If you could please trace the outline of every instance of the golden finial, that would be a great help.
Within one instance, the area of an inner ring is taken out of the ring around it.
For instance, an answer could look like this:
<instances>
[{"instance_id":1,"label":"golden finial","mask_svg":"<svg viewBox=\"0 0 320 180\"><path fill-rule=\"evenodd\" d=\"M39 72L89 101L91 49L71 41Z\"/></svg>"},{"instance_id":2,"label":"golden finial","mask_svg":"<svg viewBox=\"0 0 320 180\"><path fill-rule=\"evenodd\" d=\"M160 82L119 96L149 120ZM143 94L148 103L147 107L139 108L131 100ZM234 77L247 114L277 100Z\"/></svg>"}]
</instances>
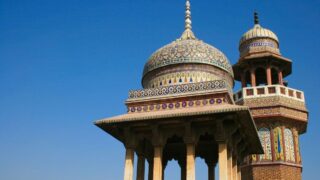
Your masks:
<instances>
[{"instance_id":1,"label":"golden finial","mask_svg":"<svg viewBox=\"0 0 320 180\"><path fill-rule=\"evenodd\" d=\"M188 0L186 0L186 5L185 20L185 30L189 29L190 31L192 28L191 23L192 25L191 17L191 13L190 9L191 11L190 5L190 1Z\"/></svg>"},{"instance_id":2,"label":"golden finial","mask_svg":"<svg viewBox=\"0 0 320 180\"><path fill-rule=\"evenodd\" d=\"M190 1L188 0L186 0L186 4L185 19L185 30L182 35L180 39L196 39L191 29L192 29L191 23L192 25L191 16L191 8Z\"/></svg>"}]
</instances>

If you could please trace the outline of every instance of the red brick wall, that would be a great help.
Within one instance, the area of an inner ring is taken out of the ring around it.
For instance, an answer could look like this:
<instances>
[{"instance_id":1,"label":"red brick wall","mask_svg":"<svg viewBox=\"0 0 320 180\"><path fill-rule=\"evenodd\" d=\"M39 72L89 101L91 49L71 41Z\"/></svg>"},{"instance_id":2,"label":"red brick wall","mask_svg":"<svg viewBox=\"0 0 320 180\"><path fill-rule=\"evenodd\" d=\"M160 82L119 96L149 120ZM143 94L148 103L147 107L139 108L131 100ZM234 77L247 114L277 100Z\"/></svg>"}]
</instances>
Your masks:
<instances>
[{"instance_id":1,"label":"red brick wall","mask_svg":"<svg viewBox=\"0 0 320 180\"><path fill-rule=\"evenodd\" d=\"M257 166L246 166L241 169L242 180L300 180L302 179L301 174L301 170L303 170L299 167L290 166L286 165L261 165Z\"/></svg>"}]
</instances>

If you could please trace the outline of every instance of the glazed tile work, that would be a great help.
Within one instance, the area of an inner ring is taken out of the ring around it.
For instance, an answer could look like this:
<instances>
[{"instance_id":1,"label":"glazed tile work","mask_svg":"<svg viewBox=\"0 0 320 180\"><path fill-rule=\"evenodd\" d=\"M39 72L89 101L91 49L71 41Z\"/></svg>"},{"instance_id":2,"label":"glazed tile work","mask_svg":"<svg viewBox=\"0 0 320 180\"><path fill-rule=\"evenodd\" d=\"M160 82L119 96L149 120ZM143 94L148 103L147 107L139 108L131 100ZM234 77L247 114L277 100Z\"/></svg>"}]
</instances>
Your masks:
<instances>
[{"instance_id":1,"label":"glazed tile work","mask_svg":"<svg viewBox=\"0 0 320 180\"><path fill-rule=\"evenodd\" d=\"M289 161L295 162L295 157L294 146L293 135L291 130L287 128L285 128L284 131L285 146L286 156L286 160Z\"/></svg>"},{"instance_id":2,"label":"glazed tile work","mask_svg":"<svg viewBox=\"0 0 320 180\"><path fill-rule=\"evenodd\" d=\"M149 89L133 90L132 89L129 93L129 101L131 100L138 99L154 97L160 96L173 95L186 94L188 93L203 92L215 90L224 89L231 90L231 88L227 85L225 81L221 80L217 80L215 81L210 81L197 83L193 83L177 85L161 87Z\"/></svg>"},{"instance_id":3,"label":"glazed tile work","mask_svg":"<svg viewBox=\"0 0 320 180\"><path fill-rule=\"evenodd\" d=\"M144 88L155 88L163 86L182 84L191 83L203 82L207 81L220 80L224 80L228 83L231 88L234 82L233 78L231 77L229 73L221 69L211 65L199 64L183 64L169 67L165 69L157 70L149 73L143 77L142 83Z\"/></svg>"},{"instance_id":4,"label":"glazed tile work","mask_svg":"<svg viewBox=\"0 0 320 180\"><path fill-rule=\"evenodd\" d=\"M153 54L151 56L148 61L145 65L143 74L144 76L148 73L156 69L170 65L192 63L196 63L213 65L226 71L233 77L233 72L232 67L225 55L220 51L212 46L201 41L197 39L179 39L161 48Z\"/></svg>"},{"instance_id":5,"label":"glazed tile work","mask_svg":"<svg viewBox=\"0 0 320 180\"><path fill-rule=\"evenodd\" d=\"M278 42L272 39L268 38L260 38L258 39L254 38L256 39L250 39L242 43L239 48L240 54L241 57L246 55L249 53L254 53L267 51L270 52L280 55L280 51L278 47Z\"/></svg>"},{"instance_id":6,"label":"glazed tile work","mask_svg":"<svg viewBox=\"0 0 320 180\"><path fill-rule=\"evenodd\" d=\"M130 105L128 107L128 113L137 113L154 111L169 110L198 107L207 106L221 105L227 103L226 99L224 98L217 98L211 97L213 98L195 99L190 99L178 100L167 102L151 102L150 104Z\"/></svg>"},{"instance_id":7,"label":"glazed tile work","mask_svg":"<svg viewBox=\"0 0 320 180\"><path fill-rule=\"evenodd\" d=\"M148 82L149 88L153 88L158 87L170 85L180 84L191 83L195 83L199 82L208 81L219 80L220 78L211 73L198 71L187 71L185 72L180 72L172 73L160 76L154 78Z\"/></svg>"},{"instance_id":8,"label":"glazed tile work","mask_svg":"<svg viewBox=\"0 0 320 180\"><path fill-rule=\"evenodd\" d=\"M299 149L298 144L298 139L294 137L298 137L297 131L295 136L292 129L288 128L277 127L273 128L270 129L266 127L263 127L258 130L260 140L265 152L264 154L257 155L253 155L247 159L246 163L248 163L248 160L259 162L257 161L284 161L294 163L301 163L299 158L297 157L300 156L298 149ZM295 153L295 149L297 150Z\"/></svg>"},{"instance_id":9,"label":"glazed tile work","mask_svg":"<svg viewBox=\"0 0 320 180\"><path fill-rule=\"evenodd\" d=\"M272 160L272 154L271 145L270 130L266 128L261 128L260 130L259 128L258 134L262 145L265 153L264 154L260 154L259 157L260 160Z\"/></svg>"}]
</instances>

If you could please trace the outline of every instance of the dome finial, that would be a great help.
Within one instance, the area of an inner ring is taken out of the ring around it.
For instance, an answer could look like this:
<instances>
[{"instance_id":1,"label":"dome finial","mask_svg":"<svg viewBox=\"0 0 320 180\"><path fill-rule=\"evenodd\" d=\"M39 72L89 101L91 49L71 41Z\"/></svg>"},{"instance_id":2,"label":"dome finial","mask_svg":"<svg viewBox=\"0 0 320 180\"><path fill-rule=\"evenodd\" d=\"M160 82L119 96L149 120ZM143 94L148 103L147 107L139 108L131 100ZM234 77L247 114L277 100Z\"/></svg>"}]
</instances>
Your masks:
<instances>
[{"instance_id":1,"label":"dome finial","mask_svg":"<svg viewBox=\"0 0 320 180\"><path fill-rule=\"evenodd\" d=\"M180 39L196 39L192 31L192 28L191 23L192 25L191 16L191 8L190 1L188 0L186 0L186 3L185 7L186 5L185 18L185 30L182 35Z\"/></svg>"},{"instance_id":2,"label":"dome finial","mask_svg":"<svg viewBox=\"0 0 320 180\"><path fill-rule=\"evenodd\" d=\"M188 0L186 0L186 5L185 20L185 30L187 30L187 29L191 30L192 28L191 23L192 25L191 16L191 12L190 1Z\"/></svg>"},{"instance_id":3,"label":"dome finial","mask_svg":"<svg viewBox=\"0 0 320 180\"><path fill-rule=\"evenodd\" d=\"M259 20L257 11L254 11L254 22L255 26L257 24L259 24Z\"/></svg>"}]
</instances>

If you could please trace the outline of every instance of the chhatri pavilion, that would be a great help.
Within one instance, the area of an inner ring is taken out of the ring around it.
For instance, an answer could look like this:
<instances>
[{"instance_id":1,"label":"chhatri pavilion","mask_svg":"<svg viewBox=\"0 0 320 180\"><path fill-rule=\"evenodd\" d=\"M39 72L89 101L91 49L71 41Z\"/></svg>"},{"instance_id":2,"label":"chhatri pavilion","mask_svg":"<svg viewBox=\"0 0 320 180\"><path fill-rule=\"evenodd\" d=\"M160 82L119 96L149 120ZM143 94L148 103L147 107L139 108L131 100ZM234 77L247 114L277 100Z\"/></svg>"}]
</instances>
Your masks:
<instances>
[{"instance_id":1,"label":"chhatri pavilion","mask_svg":"<svg viewBox=\"0 0 320 180\"><path fill-rule=\"evenodd\" d=\"M291 74L292 61L282 56L280 52L278 37L271 31L261 26L256 12L254 20L254 27L248 31L241 37L239 46L240 56L238 62L232 66L227 58L221 51L197 38L192 31L190 1L186 0L185 29L180 38L154 52L145 64L142 79L143 89L130 91L129 96L125 103L128 110L125 114L96 121L97 126L123 143L126 150L124 168L124 180L133 180L135 152L137 156L136 180L164 180L164 170L169 160L177 160L181 170L181 180L195 180L195 158L199 157L205 160L208 170L208 180L215 180L215 167L219 168L219 180L249 180L274 179L297 180L301 179L302 166L299 145L299 135L306 132L308 116L303 92L289 87L284 78ZM240 81L242 86L238 92L233 92L234 80ZM145 177L145 162L148 162L148 177Z\"/></svg>"}]
</instances>

